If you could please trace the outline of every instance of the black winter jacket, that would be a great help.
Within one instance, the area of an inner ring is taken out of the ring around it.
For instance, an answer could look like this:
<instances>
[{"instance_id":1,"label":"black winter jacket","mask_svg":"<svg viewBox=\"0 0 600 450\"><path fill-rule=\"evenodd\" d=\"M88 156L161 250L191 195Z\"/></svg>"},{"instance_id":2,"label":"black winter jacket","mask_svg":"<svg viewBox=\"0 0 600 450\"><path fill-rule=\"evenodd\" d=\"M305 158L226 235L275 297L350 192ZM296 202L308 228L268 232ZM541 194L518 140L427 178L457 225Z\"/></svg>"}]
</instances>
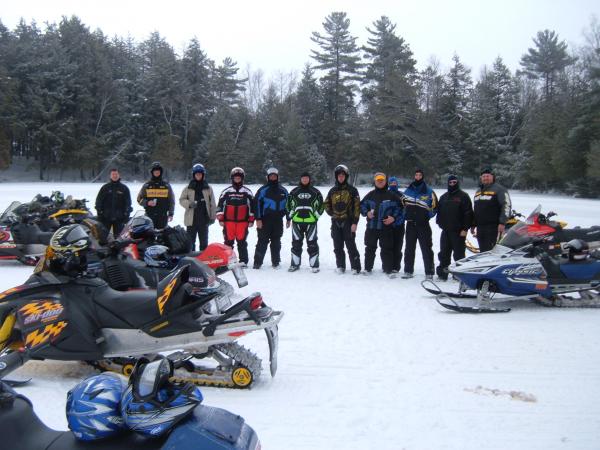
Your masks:
<instances>
[{"instance_id":1,"label":"black winter jacket","mask_svg":"<svg viewBox=\"0 0 600 450\"><path fill-rule=\"evenodd\" d=\"M474 226L505 224L511 214L512 207L510 197L507 190L496 182L488 186L482 186L476 191L474 199Z\"/></svg>"},{"instance_id":2,"label":"black winter jacket","mask_svg":"<svg viewBox=\"0 0 600 450\"><path fill-rule=\"evenodd\" d=\"M98 216L101 221L112 222L123 222L127 221L132 210L130 192L127 186L123 184L120 180L115 181L110 181L102 186L97 195L95 206Z\"/></svg>"},{"instance_id":3,"label":"black winter jacket","mask_svg":"<svg viewBox=\"0 0 600 450\"><path fill-rule=\"evenodd\" d=\"M447 231L466 231L473 225L473 209L471 200L468 194L460 189L453 192L446 192L440 197L438 205L438 212L436 218L436 222L441 229Z\"/></svg>"}]
</instances>

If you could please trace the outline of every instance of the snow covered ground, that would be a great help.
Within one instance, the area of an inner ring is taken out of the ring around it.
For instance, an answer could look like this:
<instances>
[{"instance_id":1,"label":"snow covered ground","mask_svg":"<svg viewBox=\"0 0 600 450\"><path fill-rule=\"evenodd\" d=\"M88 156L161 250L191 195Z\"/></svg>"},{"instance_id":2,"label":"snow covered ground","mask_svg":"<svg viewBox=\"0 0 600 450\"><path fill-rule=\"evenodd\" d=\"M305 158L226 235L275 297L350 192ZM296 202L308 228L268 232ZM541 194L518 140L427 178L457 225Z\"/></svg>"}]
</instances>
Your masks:
<instances>
[{"instance_id":1,"label":"snow covered ground","mask_svg":"<svg viewBox=\"0 0 600 450\"><path fill-rule=\"evenodd\" d=\"M259 353L263 360L263 377L250 391L203 388L206 404L223 407L242 415L257 431L265 449L600 449L600 310L550 309L527 303L516 304L509 314L463 315L444 310L419 286L424 270L417 250L416 276L413 280L389 279L379 272L370 277L334 274L335 263L327 216L319 222L322 272L312 275L305 263L297 273L287 273L291 240L289 231L284 235L282 253L285 269L272 270L268 255L262 270L247 270L249 284L242 293L260 290L268 304L286 312L280 326L279 370L275 378L270 378L267 367L268 349L263 332L244 337L241 342ZM39 415L53 428L66 429L64 410L67 390L93 370L79 363L30 362L14 376L34 378L32 382L19 390L31 398ZM544 211L552 209L572 226L600 224L600 201L512 192L513 208L526 215L540 202ZM94 200L100 184L33 184L1 183L0 188L0 211L13 200L28 201L36 194L57 190ZM32 270L14 261L0 261L0 290L22 283ZM364 222L359 223L357 242L363 255ZM220 229L217 224L210 229L211 241L221 241ZM249 236L251 258L257 236L253 229ZM183 209L177 206L175 223L183 223ZM434 224L434 251L439 240L439 231ZM134 197L140 184L129 185ZM173 186L178 196L184 185ZM214 186L217 195L224 186ZM363 196L369 189L360 188Z\"/></svg>"}]
</instances>

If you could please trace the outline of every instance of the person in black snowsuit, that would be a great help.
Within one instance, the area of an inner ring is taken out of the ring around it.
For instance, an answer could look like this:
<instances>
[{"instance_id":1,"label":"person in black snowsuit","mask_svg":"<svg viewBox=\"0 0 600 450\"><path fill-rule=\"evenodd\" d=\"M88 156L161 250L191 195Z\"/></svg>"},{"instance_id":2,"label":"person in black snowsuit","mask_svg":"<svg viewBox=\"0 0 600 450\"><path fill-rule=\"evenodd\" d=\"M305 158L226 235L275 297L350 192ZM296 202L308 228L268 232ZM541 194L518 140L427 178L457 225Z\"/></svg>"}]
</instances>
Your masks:
<instances>
[{"instance_id":1,"label":"person in black snowsuit","mask_svg":"<svg viewBox=\"0 0 600 450\"><path fill-rule=\"evenodd\" d=\"M474 197L474 222L471 231L477 238L480 251L482 252L491 250L495 245L499 238L504 232L506 222L510 216L512 208L511 204L511 200L507 190L496 182L495 177L491 169L486 169L481 172L480 180L481 184Z\"/></svg>"},{"instance_id":2,"label":"person in black snowsuit","mask_svg":"<svg viewBox=\"0 0 600 450\"><path fill-rule=\"evenodd\" d=\"M125 224L129 220L129 216L132 210L130 192L127 186L121 182L118 169L112 168L110 172L110 181L102 186L96 197L95 206L99 220L107 229L109 233L112 227L113 236L117 237L121 232Z\"/></svg>"},{"instance_id":3,"label":"person in black snowsuit","mask_svg":"<svg viewBox=\"0 0 600 450\"><path fill-rule=\"evenodd\" d=\"M428 221L437 213L437 197L435 193L424 181L424 172L420 169L416 169L414 180L404 192L404 208L406 223L406 240L404 260L404 271L403 278L412 278L414 269L414 264L416 245L418 239L422 255L425 269L425 274L427 279L433 278L434 270L434 261L432 237L432 231Z\"/></svg>"},{"instance_id":4,"label":"person in black snowsuit","mask_svg":"<svg viewBox=\"0 0 600 450\"><path fill-rule=\"evenodd\" d=\"M286 216L286 204L288 196L288 192L279 182L278 170L272 167L267 170L267 183L260 188L256 193L254 200L254 214L258 237L255 251L253 268L258 270L262 266L267 247L270 242L271 263L273 268L278 268L280 263L281 238L283 234L283 217ZM286 222L286 228L290 226L289 215Z\"/></svg>"},{"instance_id":5,"label":"person in black snowsuit","mask_svg":"<svg viewBox=\"0 0 600 450\"><path fill-rule=\"evenodd\" d=\"M163 168L159 162L153 162L150 172L152 178L144 184L138 194L137 199L138 203L144 207L146 215L153 220L155 229L162 229L166 227L169 221L173 219L175 203L175 197L170 184L162 178Z\"/></svg>"},{"instance_id":6,"label":"person in black snowsuit","mask_svg":"<svg viewBox=\"0 0 600 450\"><path fill-rule=\"evenodd\" d=\"M405 229L404 202L404 194L399 191L398 182L397 178L392 176L388 181L388 187L391 192L397 195L400 211L393 225L393 262L392 273L397 274L400 270L402 256L402 249L404 241Z\"/></svg>"},{"instance_id":7,"label":"person in black snowsuit","mask_svg":"<svg viewBox=\"0 0 600 450\"><path fill-rule=\"evenodd\" d=\"M348 252L353 275L354 274L359 274L361 270L360 256L355 241L357 225L360 217L360 197L356 188L348 183L349 171L345 165L338 165L334 170L336 180L335 186L330 189L326 198L325 203L327 214L332 217L331 234L334 245L334 251L336 259L337 273L345 273L346 264L344 246L345 245Z\"/></svg>"},{"instance_id":8,"label":"person in black snowsuit","mask_svg":"<svg viewBox=\"0 0 600 450\"><path fill-rule=\"evenodd\" d=\"M439 265L436 269L437 276L441 281L446 281L448 277L447 267L450 265L452 253L455 261L465 258L465 240L469 229L472 225L473 221L473 210L471 201L469 195L460 189L459 180L455 175L448 176L448 183L447 192L440 197L438 205L438 212L436 218L436 222L441 229L440 244L440 250L438 254Z\"/></svg>"},{"instance_id":9,"label":"person in black snowsuit","mask_svg":"<svg viewBox=\"0 0 600 450\"><path fill-rule=\"evenodd\" d=\"M319 263L318 228L317 223L319 218L324 211L324 204L321 192L311 184L311 178L309 172L303 172L300 177L300 181L298 186L292 190L288 197L286 208L288 216L292 221L292 251L291 264L288 271L293 272L299 269L301 261L302 247L305 236L307 244L307 250L309 257L309 264L313 273L319 272Z\"/></svg>"},{"instance_id":10,"label":"person in black snowsuit","mask_svg":"<svg viewBox=\"0 0 600 450\"><path fill-rule=\"evenodd\" d=\"M394 251L394 234L393 225L400 213L399 198L394 192L388 190L387 179L385 174L379 172L374 175L375 188L366 195L362 200L360 204L361 214L367 218L367 227L364 237L365 248L364 275L371 274L373 268L378 241L379 242L380 250L384 273L392 276Z\"/></svg>"}]
</instances>

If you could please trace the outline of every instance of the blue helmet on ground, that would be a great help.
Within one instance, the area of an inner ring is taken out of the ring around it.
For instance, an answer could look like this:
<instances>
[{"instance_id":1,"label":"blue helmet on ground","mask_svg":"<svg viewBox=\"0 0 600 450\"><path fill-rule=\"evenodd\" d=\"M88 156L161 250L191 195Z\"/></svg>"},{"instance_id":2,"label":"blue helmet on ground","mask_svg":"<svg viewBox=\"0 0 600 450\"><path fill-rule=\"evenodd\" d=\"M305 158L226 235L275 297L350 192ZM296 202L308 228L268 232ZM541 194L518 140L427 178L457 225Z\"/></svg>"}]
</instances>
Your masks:
<instances>
[{"instance_id":1,"label":"blue helmet on ground","mask_svg":"<svg viewBox=\"0 0 600 450\"><path fill-rule=\"evenodd\" d=\"M194 164L192 168L192 175L194 175L197 173L199 173L206 174L206 170L204 166L202 164L198 163L196 164Z\"/></svg>"},{"instance_id":2,"label":"blue helmet on ground","mask_svg":"<svg viewBox=\"0 0 600 450\"><path fill-rule=\"evenodd\" d=\"M120 413L120 402L127 385L126 378L118 374L107 372L90 377L82 381L67 393L66 415L69 428L79 440L90 441L111 437L126 429L124 421Z\"/></svg>"},{"instance_id":3,"label":"blue helmet on ground","mask_svg":"<svg viewBox=\"0 0 600 450\"><path fill-rule=\"evenodd\" d=\"M166 357L160 357L154 361L150 361L146 358L140 358L136 364L130 377L129 384L123 395L121 402L121 414L128 428L148 437L158 437L168 432L180 421L187 417L203 399L201 392L197 387L190 383L174 383L169 380L173 373L172 363Z\"/></svg>"}]
</instances>

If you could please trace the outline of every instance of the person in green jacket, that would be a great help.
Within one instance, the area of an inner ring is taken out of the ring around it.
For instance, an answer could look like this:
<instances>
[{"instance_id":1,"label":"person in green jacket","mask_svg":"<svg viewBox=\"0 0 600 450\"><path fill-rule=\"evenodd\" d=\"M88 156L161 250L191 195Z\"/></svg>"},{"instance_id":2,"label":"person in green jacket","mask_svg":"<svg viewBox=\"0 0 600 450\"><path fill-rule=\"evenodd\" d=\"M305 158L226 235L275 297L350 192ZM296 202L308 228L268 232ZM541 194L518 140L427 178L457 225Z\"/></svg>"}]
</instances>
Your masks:
<instances>
[{"instance_id":1,"label":"person in green jacket","mask_svg":"<svg viewBox=\"0 0 600 450\"><path fill-rule=\"evenodd\" d=\"M287 199L286 208L287 218L292 221L292 254L289 272L298 271L301 261L302 247L305 236L307 243L307 249L309 257L309 264L313 273L319 272L319 247L317 241L317 222L324 210L324 205L322 195L319 190L312 186L310 174L305 172L300 175L300 182L298 186L292 190Z\"/></svg>"}]
</instances>

